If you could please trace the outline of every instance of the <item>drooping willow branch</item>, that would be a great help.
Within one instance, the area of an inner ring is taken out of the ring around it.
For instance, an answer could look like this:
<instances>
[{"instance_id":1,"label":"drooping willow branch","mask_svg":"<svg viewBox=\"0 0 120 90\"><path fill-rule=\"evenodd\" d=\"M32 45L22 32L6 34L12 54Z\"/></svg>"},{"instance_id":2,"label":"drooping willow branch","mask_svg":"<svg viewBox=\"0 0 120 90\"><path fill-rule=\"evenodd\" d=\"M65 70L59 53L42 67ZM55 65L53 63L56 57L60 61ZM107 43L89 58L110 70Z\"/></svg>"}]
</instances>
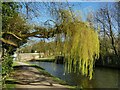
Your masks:
<instances>
[{"instance_id":1,"label":"drooping willow branch","mask_svg":"<svg viewBox=\"0 0 120 90\"><path fill-rule=\"evenodd\" d=\"M73 22L75 23L70 23L66 26L67 30L67 33L66 38L64 42L64 49L63 49L65 57L67 57L65 66L66 70L66 71L70 72L74 71L75 72L80 72L84 75L89 76L90 79L92 79L93 70L93 66L95 61L99 56L99 41L97 32L92 28L87 27L84 23L79 23Z\"/></svg>"}]
</instances>

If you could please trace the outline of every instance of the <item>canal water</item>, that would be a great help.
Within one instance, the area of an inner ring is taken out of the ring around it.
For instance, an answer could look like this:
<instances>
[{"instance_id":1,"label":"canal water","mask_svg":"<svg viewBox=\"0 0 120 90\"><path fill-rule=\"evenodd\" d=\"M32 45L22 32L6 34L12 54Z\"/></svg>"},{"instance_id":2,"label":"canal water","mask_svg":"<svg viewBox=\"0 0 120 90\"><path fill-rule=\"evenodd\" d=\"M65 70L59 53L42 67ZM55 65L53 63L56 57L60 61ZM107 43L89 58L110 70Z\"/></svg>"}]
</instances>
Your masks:
<instances>
[{"instance_id":1,"label":"canal water","mask_svg":"<svg viewBox=\"0 0 120 90\"><path fill-rule=\"evenodd\" d=\"M35 64L43 68L48 72L54 76L55 76L65 81L70 85L74 85L79 87L88 88L119 88L120 78L120 70L106 68L98 67L100 68L96 67L93 75L93 79L91 80L90 80L87 78L81 75L75 74L77 73L64 74L64 65L62 64L58 64L50 62L32 62L30 63Z\"/></svg>"}]
</instances>

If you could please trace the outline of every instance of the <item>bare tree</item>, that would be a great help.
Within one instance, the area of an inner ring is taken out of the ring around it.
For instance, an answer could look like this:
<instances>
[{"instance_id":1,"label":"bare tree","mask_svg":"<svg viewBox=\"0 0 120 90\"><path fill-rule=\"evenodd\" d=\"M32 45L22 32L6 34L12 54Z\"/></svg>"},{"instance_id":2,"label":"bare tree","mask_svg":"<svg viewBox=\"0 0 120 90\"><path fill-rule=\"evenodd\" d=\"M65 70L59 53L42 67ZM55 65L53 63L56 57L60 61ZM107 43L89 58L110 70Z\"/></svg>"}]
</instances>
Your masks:
<instances>
[{"instance_id":1,"label":"bare tree","mask_svg":"<svg viewBox=\"0 0 120 90\"><path fill-rule=\"evenodd\" d=\"M99 24L101 28L101 32L104 32L104 37L105 39L106 35L108 36L111 42L112 48L113 49L116 56L118 57L118 50L116 48L116 32L118 32L117 21L116 17L115 16L117 12L114 10L113 12L113 9L116 9L114 3L112 6L108 5L105 6L107 7L102 8L98 11L96 16L95 17L96 20Z\"/></svg>"}]
</instances>

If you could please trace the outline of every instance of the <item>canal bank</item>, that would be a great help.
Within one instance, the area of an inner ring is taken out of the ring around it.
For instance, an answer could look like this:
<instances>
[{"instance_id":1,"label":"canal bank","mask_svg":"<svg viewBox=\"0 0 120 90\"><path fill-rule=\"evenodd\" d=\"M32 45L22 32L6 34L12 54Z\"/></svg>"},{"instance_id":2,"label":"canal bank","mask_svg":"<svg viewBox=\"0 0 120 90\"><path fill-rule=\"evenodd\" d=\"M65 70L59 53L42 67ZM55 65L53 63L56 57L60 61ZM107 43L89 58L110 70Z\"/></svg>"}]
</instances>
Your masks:
<instances>
[{"instance_id":1,"label":"canal bank","mask_svg":"<svg viewBox=\"0 0 120 90\"><path fill-rule=\"evenodd\" d=\"M71 86L67 85L67 83L62 80L59 80L61 79L55 77L48 73L42 68L38 66L31 64L20 62L16 62L18 63L14 63L14 71L12 72L11 73L10 77L8 78L6 82L7 86L11 86L9 85L14 86L14 87L15 88L22 89L20 88L27 90L25 89L35 88L42 89L40 88L51 89L49 88L57 90L61 89L64 90L69 90L69 88L75 88L73 87L69 87ZM13 87L10 87L12 88L13 88Z\"/></svg>"},{"instance_id":2,"label":"canal bank","mask_svg":"<svg viewBox=\"0 0 120 90\"><path fill-rule=\"evenodd\" d=\"M120 63L118 63L118 60L112 59L114 60L108 59L104 60L106 59L103 60L103 59L99 60L96 60L95 65L95 67L101 67L115 69L120 69ZM64 64L65 62L65 57L61 55L62 56L55 56L43 58L31 59L30 59L27 61L33 62L37 61L38 62L55 62L57 64Z\"/></svg>"}]
</instances>

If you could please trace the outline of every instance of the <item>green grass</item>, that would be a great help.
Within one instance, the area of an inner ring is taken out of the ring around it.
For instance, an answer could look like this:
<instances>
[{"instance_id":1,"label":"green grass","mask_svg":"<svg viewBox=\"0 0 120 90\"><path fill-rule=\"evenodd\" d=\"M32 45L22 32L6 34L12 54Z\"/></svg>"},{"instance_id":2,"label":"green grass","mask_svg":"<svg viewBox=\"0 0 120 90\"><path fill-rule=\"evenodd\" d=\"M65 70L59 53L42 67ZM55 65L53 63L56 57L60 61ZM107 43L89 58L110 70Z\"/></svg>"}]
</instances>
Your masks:
<instances>
[{"instance_id":1,"label":"green grass","mask_svg":"<svg viewBox=\"0 0 120 90\"><path fill-rule=\"evenodd\" d=\"M11 90L12 88L16 88L15 87L14 81L15 82L17 81L9 78L7 80L6 78L6 83L4 87L5 89L6 90ZM10 82L12 83L9 83Z\"/></svg>"},{"instance_id":2,"label":"green grass","mask_svg":"<svg viewBox=\"0 0 120 90\"><path fill-rule=\"evenodd\" d=\"M18 82L16 80L9 77L7 77L5 83L5 88L4 86L5 90L12 90L10 89L15 88L15 84L13 83Z\"/></svg>"},{"instance_id":3,"label":"green grass","mask_svg":"<svg viewBox=\"0 0 120 90\"><path fill-rule=\"evenodd\" d=\"M9 90L11 88L15 88L15 84L6 84L6 89Z\"/></svg>"},{"instance_id":4,"label":"green grass","mask_svg":"<svg viewBox=\"0 0 120 90\"><path fill-rule=\"evenodd\" d=\"M12 65L13 67L18 65L18 64L15 60Z\"/></svg>"},{"instance_id":5,"label":"green grass","mask_svg":"<svg viewBox=\"0 0 120 90\"><path fill-rule=\"evenodd\" d=\"M34 61L47 62L54 62L55 60L56 59L48 58L39 58L41 59L32 60L30 61Z\"/></svg>"},{"instance_id":6,"label":"green grass","mask_svg":"<svg viewBox=\"0 0 120 90\"><path fill-rule=\"evenodd\" d=\"M34 64L31 64L27 66L33 67L37 69L45 70L45 69L41 67Z\"/></svg>"},{"instance_id":7,"label":"green grass","mask_svg":"<svg viewBox=\"0 0 120 90\"><path fill-rule=\"evenodd\" d=\"M34 61L47 62L54 62L55 60L55 56L50 56L46 57L37 59L33 59L30 61Z\"/></svg>"}]
</instances>

